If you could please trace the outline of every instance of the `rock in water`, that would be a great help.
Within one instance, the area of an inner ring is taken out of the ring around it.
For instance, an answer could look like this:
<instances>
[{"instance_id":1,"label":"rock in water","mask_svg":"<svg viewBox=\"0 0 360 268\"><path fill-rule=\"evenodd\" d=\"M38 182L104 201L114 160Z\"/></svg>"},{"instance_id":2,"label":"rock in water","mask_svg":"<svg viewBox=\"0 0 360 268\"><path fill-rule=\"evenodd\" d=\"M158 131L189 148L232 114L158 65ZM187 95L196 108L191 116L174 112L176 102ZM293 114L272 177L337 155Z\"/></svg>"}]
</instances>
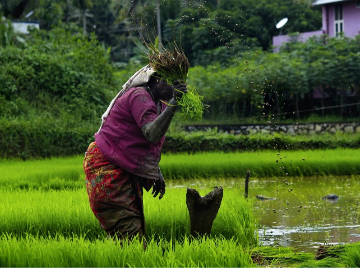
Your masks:
<instances>
[{"instance_id":1,"label":"rock in water","mask_svg":"<svg viewBox=\"0 0 360 268\"><path fill-rule=\"evenodd\" d=\"M327 195L323 197L322 198L322 199L331 200L336 200L340 198L335 194L330 194L328 195Z\"/></svg>"},{"instance_id":2,"label":"rock in water","mask_svg":"<svg viewBox=\"0 0 360 268\"><path fill-rule=\"evenodd\" d=\"M256 198L260 200L276 200L276 198L267 197L260 195L256 195Z\"/></svg>"},{"instance_id":3,"label":"rock in water","mask_svg":"<svg viewBox=\"0 0 360 268\"><path fill-rule=\"evenodd\" d=\"M186 201L187 206L189 211L191 227L191 235L194 237L205 235L210 235L211 230L213 222L217 214L220 207L223 196L223 188L221 187L216 188L205 196L201 197L197 190L189 188L187 188Z\"/></svg>"}]
</instances>

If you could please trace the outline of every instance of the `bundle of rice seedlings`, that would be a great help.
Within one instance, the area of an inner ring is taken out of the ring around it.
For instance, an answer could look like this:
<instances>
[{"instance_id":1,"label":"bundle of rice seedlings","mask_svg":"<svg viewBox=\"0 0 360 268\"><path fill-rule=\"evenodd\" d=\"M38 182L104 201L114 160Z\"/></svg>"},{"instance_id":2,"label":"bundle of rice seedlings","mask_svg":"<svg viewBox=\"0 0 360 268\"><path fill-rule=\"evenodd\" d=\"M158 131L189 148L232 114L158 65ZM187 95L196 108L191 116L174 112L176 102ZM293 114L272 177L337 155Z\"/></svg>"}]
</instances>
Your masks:
<instances>
[{"instance_id":1,"label":"bundle of rice seedlings","mask_svg":"<svg viewBox=\"0 0 360 268\"><path fill-rule=\"evenodd\" d=\"M157 46L153 44L147 44L148 54L147 54L150 66L154 68L159 75L169 84L171 84L176 80L180 80L184 83L186 83L190 64L183 51L174 44L173 48L167 49L161 46L161 50L157 48ZM204 109L206 109L206 105L202 104L203 97L199 95L194 87L188 87L188 92L182 95L182 97L177 99L178 104L182 106L181 112L177 113L176 117L181 120L198 121L202 119Z\"/></svg>"}]
</instances>

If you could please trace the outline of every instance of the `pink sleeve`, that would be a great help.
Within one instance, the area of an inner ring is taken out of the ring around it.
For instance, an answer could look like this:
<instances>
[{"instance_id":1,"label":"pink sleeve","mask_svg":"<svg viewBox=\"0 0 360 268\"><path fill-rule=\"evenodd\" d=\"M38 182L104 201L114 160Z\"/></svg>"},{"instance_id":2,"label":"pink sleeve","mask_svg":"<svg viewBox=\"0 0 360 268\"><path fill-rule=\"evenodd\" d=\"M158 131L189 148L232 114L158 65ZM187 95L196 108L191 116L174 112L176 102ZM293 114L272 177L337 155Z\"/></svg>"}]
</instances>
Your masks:
<instances>
[{"instance_id":1,"label":"pink sleeve","mask_svg":"<svg viewBox=\"0 0 360 268\"><path fill-rule=\"evenodd\" d=\"M140 128L146 124L153 121L157 118L157 111L156 106L150 95L147 91L142 88L140 88L135 90L129 95L129 99L128 99L131 111L131 113L133 116L137 124Z\"/></svg>"}]
</instances>

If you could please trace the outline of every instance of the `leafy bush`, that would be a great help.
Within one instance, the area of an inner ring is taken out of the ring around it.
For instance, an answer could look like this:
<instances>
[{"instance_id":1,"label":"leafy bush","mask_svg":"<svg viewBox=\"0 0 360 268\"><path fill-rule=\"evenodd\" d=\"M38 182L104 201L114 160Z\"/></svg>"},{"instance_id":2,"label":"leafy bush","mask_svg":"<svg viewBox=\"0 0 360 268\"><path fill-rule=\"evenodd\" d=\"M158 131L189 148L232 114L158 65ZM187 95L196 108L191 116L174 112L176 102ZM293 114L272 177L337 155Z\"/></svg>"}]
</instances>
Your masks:
<instances>
[{"instance_id":1,"label":"leafy bush","mask_svg":"<svg viewBox=\"0 0 360 268\"><path fill-rule=\"evenodd\" d=\"M20 158L25 160L31 158L42 158L58 156L64 156L81 154L85 152L89 143L93 139L93 135L97 129L89 127L85 125L75 127L67 126L56 121L51 122L49 121L38 120L34 121L16 120L9 121L3 118L0 122L0 154L2 158Z\"/></svg>"},{"instance_id":2,"label":"leafy bush","mask_svg":"<svg viewBox=\"0 0 360 268\"><path fill-rule=\"evenodd\" d=\"M167 135L162 152L178 153L183 152L193 153L198 152L203 152L220 151L224 152L252 150L262 150L266 149L275 150L302 150L346 148L360 148L360 134L343 134L339 133L335 135L325 134L314 136L293 136L285 134L261 134L241 135L237 136L223 133L218 133L214 130L209 132L199 132L187 133L183 132Z\"/></svg>"},{"instance_id":3,"label":"leafy bush","mask_svg":"<svg viewBox=\"0 0 360 268\"><path fill-rule=\"evenodd\" d=\"M55 29L49 32L33 31L31 37L24 48L9 46L0 48L0 102L5 104L0 112L0 116L11 118L20 116L33 120L31 110L36 114L41 114L46 110L50 116L58 117L65 114L72 114L76 113L78 120L90 120L95 112L99 116L105 110L111 93L116 92L116 82L112 66L108 58L109 51L104 50L97 42L94 35L88 40L84 35L73 35L61 29Z\"/></svg>"},{"instance_id":4,"label":"leafy bush","mask_svg":"<svg viewBox=\"0 0 360 268\"><path fill-rule=\"evenodd\" d=\"M94 134L98 129L98 124L86 124L77 122L70 118L68 124L65 124L60 121L52 120L41 118L42 119L32 121L22 120L8 120L4 119L0 120L0 154L2 158L20 158L24 159L35 158L41 158L57 156L67 156L81 154L85 152L90 142L94 140ZM193 133L179 132L169 133L166 137L162 152L165 153L180 153L185 152L189 153L219 151L224 152L262 150L268 149L273 150L294 150L317 149L354 148L360 148L360 134L325 134L314 136L293 136L285 134L256 134L235 136L230 134L218 133L215 131Z\"/></svg>"}]
</instances>

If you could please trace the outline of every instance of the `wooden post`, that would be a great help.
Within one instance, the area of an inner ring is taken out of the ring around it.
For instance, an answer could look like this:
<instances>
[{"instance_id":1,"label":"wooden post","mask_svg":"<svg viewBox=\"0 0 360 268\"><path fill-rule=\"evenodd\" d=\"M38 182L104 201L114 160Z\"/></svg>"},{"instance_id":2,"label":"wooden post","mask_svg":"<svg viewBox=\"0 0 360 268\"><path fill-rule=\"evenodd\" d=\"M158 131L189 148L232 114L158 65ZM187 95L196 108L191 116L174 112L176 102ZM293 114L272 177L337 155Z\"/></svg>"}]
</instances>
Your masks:
<instances>
[{"instance_id":1,"label":"wooden post","mask_svg":"<svg viewBox=\"0 0 360 268\"><path fill-rule=\"evenodd\" d=\"M249 179L251 174L250 170L247 170L246 174L245 185L245 198L248 198L248 191Z\"/></svg>"}]
</instances>

